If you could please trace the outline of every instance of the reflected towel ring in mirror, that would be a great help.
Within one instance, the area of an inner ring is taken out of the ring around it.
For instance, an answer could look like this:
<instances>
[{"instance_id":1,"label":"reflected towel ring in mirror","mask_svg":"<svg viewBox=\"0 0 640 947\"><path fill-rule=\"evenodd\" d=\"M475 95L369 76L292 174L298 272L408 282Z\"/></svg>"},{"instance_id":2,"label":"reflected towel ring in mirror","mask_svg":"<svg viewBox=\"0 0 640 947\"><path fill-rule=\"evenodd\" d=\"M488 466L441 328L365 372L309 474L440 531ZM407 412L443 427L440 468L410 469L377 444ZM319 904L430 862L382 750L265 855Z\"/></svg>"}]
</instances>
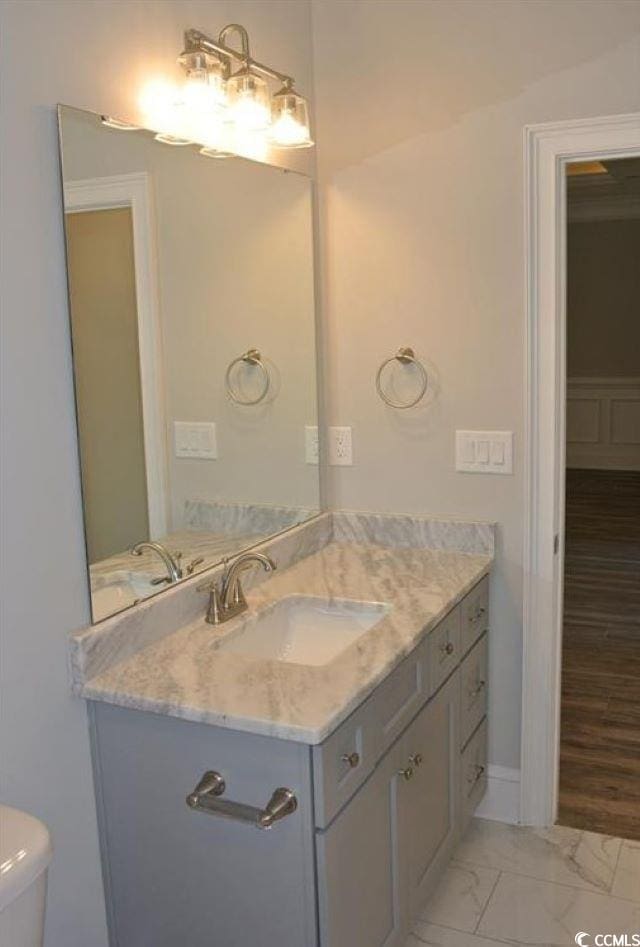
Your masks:
<instances>
[{"instance_id":1,"label":"reflected towel ring in mirror","mask_svg":"<svg viewBox=\"0 0 640 947\"><path fill-rule=\"evenodd\" d=\"M424 366L416 357L413 349L409 347L401 347L396 354L386 359L380 366L376 374L376 389L381 399L389 406L398 409L407 409L415 406L424 396L427 390L428 384L428 377L427 372ZM396 360L403 365L413 364L417 367L421 376L421 384L420 389L417 395L413 400L406 402L392 400L383 389L381 381L382 375L386 367Z\"/></svg>"},{"instance_id":2,"label":"reflected towel ring in mirror","mask_svg":"<svg viewBox=\"0 0 640 947\"><path fill-rule=\"evenodd\" d=\"M249 349L247 352L233 360L229 365L226 371L225 378L225 384L229 397L237 404L248 406L255 405L263 401L269 391L271 380L268 370L262 360L261 353L256 349ZM238 390L234 387L231 379L231 375L235 366L242 363L259 368L263 374L263 384L262 389L259 395L252 399L243 398Z\"/></svg>"}]
</instances>

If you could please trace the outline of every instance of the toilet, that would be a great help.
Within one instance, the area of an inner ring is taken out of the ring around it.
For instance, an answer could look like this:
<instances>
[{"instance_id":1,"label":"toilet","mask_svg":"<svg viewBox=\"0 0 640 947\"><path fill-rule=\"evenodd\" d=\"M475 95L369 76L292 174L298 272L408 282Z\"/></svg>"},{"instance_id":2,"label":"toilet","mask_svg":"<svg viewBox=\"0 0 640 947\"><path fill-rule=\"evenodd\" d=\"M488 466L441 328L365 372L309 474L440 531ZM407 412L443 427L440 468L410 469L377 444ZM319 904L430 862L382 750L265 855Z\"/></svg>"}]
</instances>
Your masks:
<instances>
[{"instance_id":1,"label":"toilet","mask_svg":"<svg viewBox=\"0 0 640 947\"><path fill-rule=\"evenodd\" d=\"M11 807L0 804L0 944L7 947L42 947L47 879L47 871L52 852L49 832L45 825L33 816Z\"/></svg>"}]
</instances>

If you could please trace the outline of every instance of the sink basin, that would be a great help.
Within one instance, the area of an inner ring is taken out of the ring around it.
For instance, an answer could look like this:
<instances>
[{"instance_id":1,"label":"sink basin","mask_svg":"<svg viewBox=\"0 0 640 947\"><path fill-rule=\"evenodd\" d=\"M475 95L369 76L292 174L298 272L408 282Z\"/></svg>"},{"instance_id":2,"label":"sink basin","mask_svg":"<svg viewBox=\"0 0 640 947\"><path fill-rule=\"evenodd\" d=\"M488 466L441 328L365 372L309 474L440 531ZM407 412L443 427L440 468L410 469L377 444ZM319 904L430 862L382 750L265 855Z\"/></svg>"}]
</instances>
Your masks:
<instances>
[{"instance_id":1,"label":"sink basin","mask_svg":"<svg viewBox=\"0 0 640 947\"><path fill-rule=\"evenodd\" d=\"M239 627L219 641L217 646L222 650L264 659L304 665L319 666L329 662L380 621L390 611L390 606L383 603L294 595L286 597L244 620Z\"/></svg>"}]
</instances>

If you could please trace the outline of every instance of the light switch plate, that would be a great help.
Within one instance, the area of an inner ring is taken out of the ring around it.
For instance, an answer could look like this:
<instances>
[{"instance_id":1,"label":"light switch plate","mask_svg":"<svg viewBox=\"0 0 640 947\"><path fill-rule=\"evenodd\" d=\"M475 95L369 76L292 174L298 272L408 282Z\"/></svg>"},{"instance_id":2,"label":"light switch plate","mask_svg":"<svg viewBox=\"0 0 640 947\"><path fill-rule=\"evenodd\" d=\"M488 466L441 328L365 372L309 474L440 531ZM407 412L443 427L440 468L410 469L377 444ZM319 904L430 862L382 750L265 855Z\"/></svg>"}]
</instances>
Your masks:
<instances>
[{"instance_id":1,"label":"light switch plate","mask_svg":"<svg viewBox=\"0 0 640 947\"><path fill-rule=\"evenodd\" d=\"M331 465L338 466L351 466L353 463L352 446L352 429L348 426L334 426L329 428L329 460Z\"/></svg>"},{"instance_id":2,"label":"light switch plate","mask_svg":"<svg viewBox=\"0 0 640 947\"><path fill-rule=\"evenodd\" d=\"M474 473L513 474L513 432L507 431L456 431L456 471Z\"/></svg>"},{"instance_id":3,"label":"light switch plate","mask_svg":"<svg viewBox=\"0 0 640 947\"><path fill-rule=\"evenodd\" d=\"M319 464L319 438L317 425L305 425L305 464Z\"/></svg>"},{"instance_id":4,"label":"light switch plate","mask_svg":"<svg viewBox=\"0 0 640 947\"><path fill-rule=\"evenodd\" d=\"M216 426L214 422L192 422L174 421L174 440L175 456L181 458L188 458L212 460L217 458L217 449Z\"/></svg>"}]
</instances>

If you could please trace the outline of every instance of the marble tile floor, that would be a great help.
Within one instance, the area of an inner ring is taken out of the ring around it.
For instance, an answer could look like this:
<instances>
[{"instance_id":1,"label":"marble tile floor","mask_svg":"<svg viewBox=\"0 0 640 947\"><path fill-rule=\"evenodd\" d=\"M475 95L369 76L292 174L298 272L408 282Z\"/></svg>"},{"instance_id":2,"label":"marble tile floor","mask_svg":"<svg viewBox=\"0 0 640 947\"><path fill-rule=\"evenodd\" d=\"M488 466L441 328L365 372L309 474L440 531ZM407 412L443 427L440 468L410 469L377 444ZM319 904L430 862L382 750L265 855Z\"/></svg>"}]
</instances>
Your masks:
<instances>
[{"instance_id":1,"label":"marble tile floor","mask_svg":"<svg viewBox=\"0 0 640 947\"><path fill-rule=\"evenodd\" d=\"M602 835L563 826L555 826L549 829L534 829L475 819L459 845L438 888L425 906L405 947L499 947L504 944L531 947L565 947L576 944L575 933L587 932L586 944L593 945L595 934L640 934L640 842Z\"/></svg>"}]
</instances>

